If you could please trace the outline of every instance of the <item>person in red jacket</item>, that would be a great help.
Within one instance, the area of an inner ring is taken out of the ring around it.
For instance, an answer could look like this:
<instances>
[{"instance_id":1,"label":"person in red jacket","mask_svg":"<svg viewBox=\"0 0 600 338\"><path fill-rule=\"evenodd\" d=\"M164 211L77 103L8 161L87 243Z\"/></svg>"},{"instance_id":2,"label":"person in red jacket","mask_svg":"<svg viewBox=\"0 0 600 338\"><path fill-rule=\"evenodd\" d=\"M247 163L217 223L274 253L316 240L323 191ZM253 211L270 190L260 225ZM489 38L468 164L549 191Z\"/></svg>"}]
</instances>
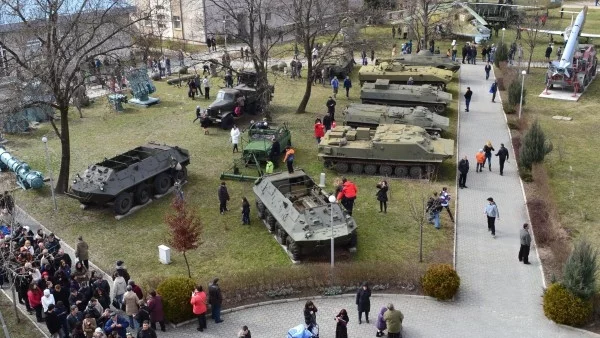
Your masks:
<instances>
[{"instance_id":1,"label":"person in red jacket","mask_svg":"<svg viewBox=\"0 0 600 338\"><path fill-rule=\"evenodd\" d=\"M325 133L325 127L320 118L317 118L315 121L314 129L315 137L317 141L317 144L319 144L322 137L324 137Z\"/></svg>"},{"instance_id":2,"label":"person in red jacket","mask_svg":"<svg viewBox=\"0 0 600 338\"><path fill-rule=\"evenodd\" d=\"M347 211L349 215L352 215L353 205L357 195L357 191L358 191L356 186L353 182L349 181L344 177L342 180L342 190L338 193L337 198L338 202L341 201L341 203Z\"/></svg>"},{"instance_id":3,"label":"person in red jacket","mask_svg":"<svg viewBox=\"0 0 600 338\"><path fill-rule=\"evenodd\" d=\"M43 295L43 291L39 289L35 283L32 283L28 292L27 293L29 303L31 307L35 310L36 318L37 322L43 322L42 313L43 308L41 301Z\"/></svg>"},{"instance_id":4,"label":"person in red jacket","mask_svg":"<svg viewBox=\"0 0 600 338\"><path fill-rule=\"evenodd\" d=\"M197 286L193 292L190 302L193 308L193 313L197 316L198 320L198 326L197 330L202 331L207 327L206 320L206 316L207 308L206 303L207 299L206 294L203 290L202 286Z\"/></svg>"}]
</instances>

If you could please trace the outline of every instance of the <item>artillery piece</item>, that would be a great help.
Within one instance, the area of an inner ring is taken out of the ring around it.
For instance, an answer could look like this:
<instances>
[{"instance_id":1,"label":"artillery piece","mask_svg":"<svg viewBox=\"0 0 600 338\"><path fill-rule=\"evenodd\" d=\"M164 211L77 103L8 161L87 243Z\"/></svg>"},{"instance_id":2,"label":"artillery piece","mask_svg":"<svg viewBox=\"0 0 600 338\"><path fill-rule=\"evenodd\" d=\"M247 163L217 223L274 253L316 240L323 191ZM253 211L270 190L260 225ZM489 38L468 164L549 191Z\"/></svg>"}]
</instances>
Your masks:
<instances>
[{"instance_id":1,"label":"artillery piece","mask_svg":"<svg viewBox=\"0 0 600 338\"><path fill-rule=\"evenodd\" d=\"M30 166L26 163L21 161L13 156L4 148L0 146L0 171L9 171L15 172L17 183L23 190L34 189L39 189L44 185L43 180L43 176L40 172L31 170Z\"/></svg>"}]
</instances>

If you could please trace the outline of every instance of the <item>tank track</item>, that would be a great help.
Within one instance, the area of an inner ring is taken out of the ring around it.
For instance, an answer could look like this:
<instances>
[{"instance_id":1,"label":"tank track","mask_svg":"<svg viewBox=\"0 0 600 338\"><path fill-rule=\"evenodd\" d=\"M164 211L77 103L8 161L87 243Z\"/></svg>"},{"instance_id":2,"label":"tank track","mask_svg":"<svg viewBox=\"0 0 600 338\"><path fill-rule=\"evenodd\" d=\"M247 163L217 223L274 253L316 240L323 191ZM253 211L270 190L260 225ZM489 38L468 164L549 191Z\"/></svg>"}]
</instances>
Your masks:
<instances>
[{"instance_id":1,"label":"tank track","mask_svg":"<svg viewBox=\"0 0 600 338\"><path fill-rule=\"evenodd\" d=\"M440 163L416 162L390 161L384 161L370 160L333 158L329 157L323 159L325 167L336 171L341 174L351 173L354 175L365 175L369 176L378 175L388 177L392 177L418 179L431 179L437 172Z\"/></svg>"}]
</instances>

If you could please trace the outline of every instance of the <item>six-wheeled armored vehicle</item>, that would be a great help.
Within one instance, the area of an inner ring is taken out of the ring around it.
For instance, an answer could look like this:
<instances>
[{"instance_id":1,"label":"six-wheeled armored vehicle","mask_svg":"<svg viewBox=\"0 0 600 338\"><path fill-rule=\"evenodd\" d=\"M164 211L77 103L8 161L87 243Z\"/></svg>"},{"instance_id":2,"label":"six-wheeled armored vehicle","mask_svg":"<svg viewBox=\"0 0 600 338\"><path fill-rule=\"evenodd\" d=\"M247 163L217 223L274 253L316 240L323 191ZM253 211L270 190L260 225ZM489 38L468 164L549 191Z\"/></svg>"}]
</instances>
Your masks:
<instances>
[{"instance_id":1,"label":"six-wheeled armored vehicle","mask_svg":"<svg viewBox=\"0 0 600 338\"><path fill-rule=\"evenodd\" d=\"M422 106L412 107L392 107L388 106L356 103L357 104L350 104L343 112L345 125L353 127L365 127L374 129L381 124L408 124L422 127L431 133L438 133L449 128L449 118L433 113L428 109Z\"/></svg>"},{"instance_id":2,"label":"six-wheeled armored vehicle","mask_svg":"<svg viewBox=\"0 0 600 338\"><path fill-rule=\"evenodd\" d=\"M440 138L429 134L421 127L397 124L379 125L375 131L367 128L353 128L346 126L338 126L328 131L319 144L318 156L324 163L326 167L335 169L339 173L351 172L355 174L360 174L404 177L410 175L411 178L430 178L442 161L453 156L454 150L454 140Z\"/></svg>"},{"instance_id":3,"label":"six-wheeled armored vehicle","mask_svg":"<svg viewBox=\"0 0 600 338\"><path fill-rule=\"evenodd\" d=\"M374 82L378 79L388 79L390 83L407 84L412 77L413 84L432 84L444 90L446 85L452 80L453 76L452 71L437 68L428 66L410 66L399 63L382 62L378 65L366 65L361 67L359 71L359 80L361 85L365 82Z\"/></svg>"},{"instance_id":4,"label":"six-wheeled armored vehicle","mask_svg":"<svg viewBox=\"0 0 600 338\"><path fill-rule=\"evenodd\" d=\"M339 204L328 202L329 194L325 193L303 170L296 170L292 173L282 172L263 176L256 181L253 187L259 216L263 219L280 244L287 247L287 251L291 258L296 261L307 255L311 255L319 252L323 249L331 249L330 242L333 235L335 247L355 248L357 240L357 226L353 218L344 211Z\"/></svg>"},{"instance_id":5,"label":"six-wheeled armored vehicle","mask_svg":"<svg viewBox=\"0 0 600 338\"><path fill-rule=\"evenodd\" d=\"M135 205L142 205L147 203L153 195L161 195L166 193L176 181L183 183L187 177L187 171L186 167L190 162L189 153L186 149L153 143L149 143L126 152L109 159L105 158L103 161L89 166L82 175L77 174L71 186L68 196L75 198L85 205L101 205L113 203L114 212L119 215L126 214Z\"/></svg>"},{"instance_id":6,"label":"six-wheeled armored vehicle","mask_svg":"<svg viewBox=\"0 0 600 338\"><path fill-rule=\"evenodd\" d=\"M430 85L420 85L422 86L390 84L388 80L379 79L374 83L366 83L362 85L360 97L363 104L375 104L408 107L423 106L439 114L445 113L447 106L452 100L452 94L443 91Z\"/></svg>"}]
</instances>

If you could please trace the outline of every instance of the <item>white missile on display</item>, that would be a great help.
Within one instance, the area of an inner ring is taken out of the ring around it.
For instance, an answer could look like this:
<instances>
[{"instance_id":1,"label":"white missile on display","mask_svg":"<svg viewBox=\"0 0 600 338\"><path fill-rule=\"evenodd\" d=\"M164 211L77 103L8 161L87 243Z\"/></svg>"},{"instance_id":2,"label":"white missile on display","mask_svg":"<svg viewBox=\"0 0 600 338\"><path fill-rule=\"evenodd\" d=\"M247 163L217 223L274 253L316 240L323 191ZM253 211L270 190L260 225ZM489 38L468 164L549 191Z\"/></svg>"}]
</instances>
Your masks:
<instances>
[{"instance_id":1,"label":"white missile on display","mask_svg":"<svg viewBox=\"0 0 600 338\"><path fill-rule=\"evenodd\" d=\"M567 42L560 60L555 68L557 74L564 74L568 79L571 75L568 72L568 67L570 67L575 53L578 47L578 38L583 29L588 8L587 6L584 6L583 10L578 14L572 26Z\"/></svg>"}]
</instances>

